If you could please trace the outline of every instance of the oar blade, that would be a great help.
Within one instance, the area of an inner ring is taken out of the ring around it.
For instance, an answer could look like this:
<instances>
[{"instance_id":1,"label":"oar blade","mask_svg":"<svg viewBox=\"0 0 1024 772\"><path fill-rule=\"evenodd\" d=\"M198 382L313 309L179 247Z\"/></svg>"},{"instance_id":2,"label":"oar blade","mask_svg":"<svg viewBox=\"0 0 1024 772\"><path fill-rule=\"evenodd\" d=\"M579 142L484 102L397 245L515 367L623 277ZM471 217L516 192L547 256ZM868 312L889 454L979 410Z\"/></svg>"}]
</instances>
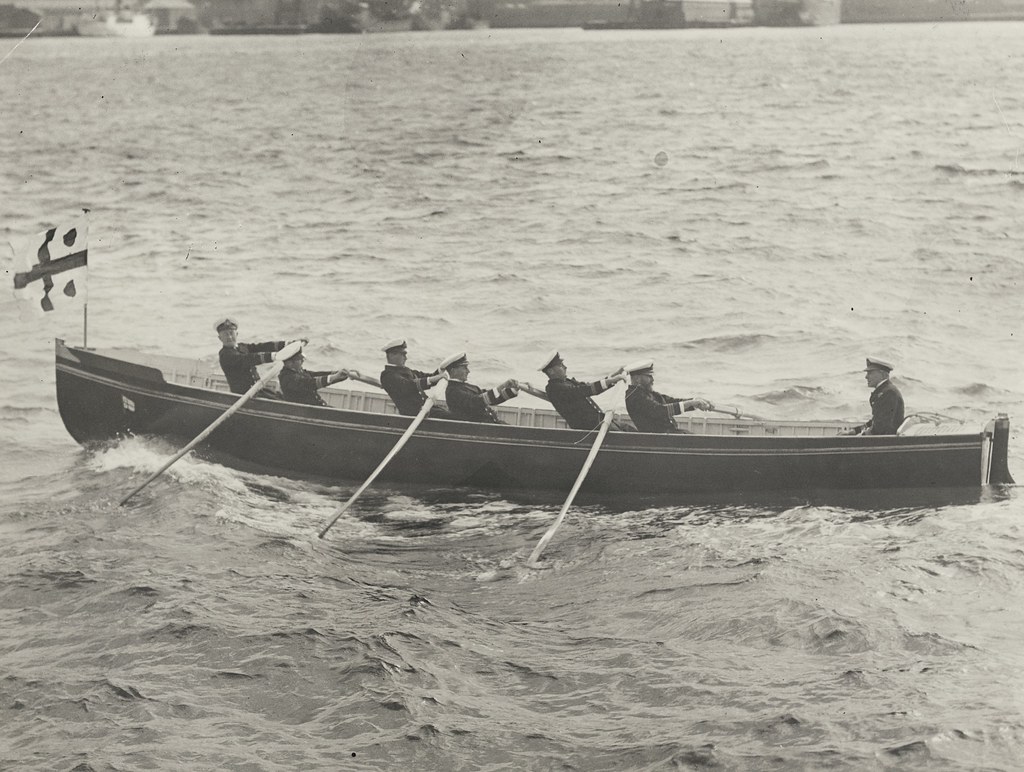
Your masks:
<instances>
[{"instance_id":1,"label":"oar blade","mask_svg":"<svg viewBox=\"0 0 1024 772\"><path fill-rule=\"evenodd\" d=\"M575 482L554 523L542 537L526 561L527 567L536 568L541 554L560 526L566 514L585 479L609 430L614 414L614 410L607 410L604 415L597 437Z\"/></svg>"},{"instance_id":2,"label":"oar blade","mask_svg":"<svg viewBox=\"0 0 1024 772\"><path fill-rule=\"evenodd\" d=\"M332 513L332 518L318 533L318 538L322 540L327 533L344 513L369 486L403 447L426 417L435 402L429 395L417 415L395 445L378 466L367 479L346 502Z\"/></svg>"},{"instance_id":3,"label":"oar blade","mask_svg":"<svg viewBox=\"0 0 1024 772\"><path fill-rule=\"evenodd\" d=\"M284 361L300 351L303 345L301 341L293 341L277 352L273 365L237 401L215 420L202 432L176 454L158 470L120 501L118 505L123 506L132 498L176 462L209 436L214 430L235 413L260 391L270 379L277 376L283 367Z\"/></svg>"}]
</instances>

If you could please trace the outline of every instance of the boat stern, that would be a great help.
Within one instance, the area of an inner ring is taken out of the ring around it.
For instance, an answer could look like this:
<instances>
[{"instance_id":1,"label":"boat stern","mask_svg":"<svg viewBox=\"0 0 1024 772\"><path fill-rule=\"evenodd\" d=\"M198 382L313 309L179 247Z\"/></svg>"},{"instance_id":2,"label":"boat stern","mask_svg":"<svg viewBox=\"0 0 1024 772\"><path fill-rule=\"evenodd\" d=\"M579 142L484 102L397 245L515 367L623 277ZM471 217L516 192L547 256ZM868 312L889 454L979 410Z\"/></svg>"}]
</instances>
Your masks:
<instances>
[{"instance_id":1,"label":"boat stern","mask_svg":"<svg viewBox=\"0 0 1024 772\"><path fill-rule=\"evenodd\" d=\"M129 394L127 384L134 382L163 383L163 376L159 370L105 357L87 349L68 347L62 339L55 339L56 393L58 410L69 434L80 443L113 439L131 432L135 407L134 401Z\"/></svg>"},{"instance_id":2,"label":"boat stern","mask_svg":"<svg viewBox=\"0 0 1024 772\"><path fill-rule=\"evenodd\" d=\"M1000 413L985 426L984 433L986 451L983 455L981 475L981 481L983 485L1013 484L1014 480L1011 475L1008 468L1008 449L1010 429L1009 419L1007 414Z\"/></svg>"}]
</instances>

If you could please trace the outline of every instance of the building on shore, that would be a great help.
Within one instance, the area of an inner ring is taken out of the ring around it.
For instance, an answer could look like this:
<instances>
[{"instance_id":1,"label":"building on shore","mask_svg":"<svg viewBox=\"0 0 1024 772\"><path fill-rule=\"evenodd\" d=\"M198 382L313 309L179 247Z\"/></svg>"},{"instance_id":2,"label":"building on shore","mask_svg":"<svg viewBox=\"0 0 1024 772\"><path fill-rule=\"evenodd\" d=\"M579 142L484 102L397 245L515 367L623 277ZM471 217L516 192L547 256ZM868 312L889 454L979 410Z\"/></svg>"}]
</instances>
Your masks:
<instances>
[{"instance_id":1,"label":"building on shore","mask_svg":"<svg viewBox=\"0 0 1024 772\"><path fill-rule=\"evenodd\" d=\"M749 26L753 19L752 0L491 0L481 7L482 19L488 26L497 28L520 27L584 27L589 29L711 27Z\"/></svg>"},{"instance_id":2,"label":"building on shore","mask_svg":"<svg viewBox=\"0 0 1024 772\"><path fill-rule=\"evenodd\" d=\"M213 33L220 34L263 32L290 32L355 33L418 30L438 30L470 26L471 10L479 0L198 0L200 23Z\"/></svg>"},{"instance_id":3,"label":"building on shore","mask_svg":"<svg viewBox=\"0 0 1024 772\"><path fill-rule=\"evenodd\" d=\"M1024 0L842 0L842 23L884 23L976 21L1015 21L1024 20Z\"/></svg>"},{"instance_id":4,"label":"building on shore","mask_svg":"<svg viewBox=\"0 0 1024 772\"><path fill-rule=\"evenodd\" d=\"M80 22L119 7L151 17L158 34L205 32L220 34L356 33L484 27L583 27L589 29L667 29L687 27L796 26L861 23L1024 20L1024 0L147 0L37 0L7 0L0 8L0 37L78 35Z\"/></svg>"},{"instance_id":5,"label":"building on shore","mask_svg":"<svg viewBox=\"0 0 1024 772\"><path fill-rule=\"evenodd\" d=\"M142 11L151 17L155 25L157 34L193 34L201 31L195 6L188 0L150 0L143 6Z\"/></svg>"},{"instance_id":6,"label":"building on shore","mask_svg":"<svg viewBox=\"0 0 1024 772\"><path fill-rule=\"evenodd\" d=\"M38 17L39 23L32 36L73 36L78 34L78 25L87 10L93 10L91 5L84 5L74 0L12 0L12 7L17 11L27 11ZM5 27L0 32L4 36L10 36L13 32ZM110 1L110 8L114 7L113 0Z\"/></svg>"},{"instance_id":7,"label":"building on shore","mask_svg":"<svg viewBox=\"0 0 1024 772\"><path fill-rule=\"evenodd\" d=\"M201 31L198 25L196 7L188 0L151 0L143 5L144 0L133 3L122 0L88 0L84 3L73 0L13 0L10 6L0 6L0 36L10 37L20 32L22 37L35 27L34 36L78 36L81 24L119 11L151 18L157 33L181 33ZM27 14L31 14L39 22L37 27L34 21L24 30ZM2 8L10 9L6 14Z\"/></svg>"},{"instance_id":8,"label":"building on shore","mask_svg":"<svg viewBox=\"0 0 1024 772\"><path fill-rule=\"evenodd\" d=\"M786 27L834 25L841 23L841 11L843 0L753 0L753 23L758 26L775 26Z\"/></svg>"},{"instance_id":9,"label":"building on shore","mask_svg":"<svg viewBox=\"0 0 1024 772\"><path fill-rule=\"evenodd\" d=\"M25 8L5 4L0 6L0 37L25 37L40 25L42 19L42 15Z\"/></svg>"},{"instance_id":10,"label":"building on shore","mask_svg":"<svg viewBox=\"0 0 1024 772\"><path fill-rule=\"evenodd\" d=\"M275 28L294 28L298 30L307 23L313 0L196 0L199 23L206 29L212 32L235 29L241 30L250 29L269 30Z\"/></svg>"},{"instance_id":11,"label":"building on shore","mask_svg":"<svg viewBox=\"0 0 1024 772\"><path fill-rule=\"evenodd\" d=\"M846 23L871 23L969 21L1024 21L1024 0L737 0L733 3L726 0L482 0L482 17L491 27L583 27L589 29L712 27L748 26L819 26Z\"/></svg>"}]
</instances>

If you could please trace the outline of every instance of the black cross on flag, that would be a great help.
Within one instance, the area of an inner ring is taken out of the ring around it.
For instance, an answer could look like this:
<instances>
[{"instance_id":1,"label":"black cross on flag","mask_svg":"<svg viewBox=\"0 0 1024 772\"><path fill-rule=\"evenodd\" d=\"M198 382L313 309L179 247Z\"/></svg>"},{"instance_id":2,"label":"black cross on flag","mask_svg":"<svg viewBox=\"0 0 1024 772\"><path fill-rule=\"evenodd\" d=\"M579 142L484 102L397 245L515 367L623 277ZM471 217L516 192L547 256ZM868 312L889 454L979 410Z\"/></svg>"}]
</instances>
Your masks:
<instances>
[{"instance_id":1,"label":"black cross on flag","mask_svg":"<svg viewBox=\"0 0 1024 772\"><path fill-rule=\"evenodd\" d=\"M10 243L14 253L14 292L18 298L30 303L39 311L46 312L57 310L76 301L86 301L88 220L83 216L74 221L46 231L35 236Z\"/></svg>"}]
</instances>

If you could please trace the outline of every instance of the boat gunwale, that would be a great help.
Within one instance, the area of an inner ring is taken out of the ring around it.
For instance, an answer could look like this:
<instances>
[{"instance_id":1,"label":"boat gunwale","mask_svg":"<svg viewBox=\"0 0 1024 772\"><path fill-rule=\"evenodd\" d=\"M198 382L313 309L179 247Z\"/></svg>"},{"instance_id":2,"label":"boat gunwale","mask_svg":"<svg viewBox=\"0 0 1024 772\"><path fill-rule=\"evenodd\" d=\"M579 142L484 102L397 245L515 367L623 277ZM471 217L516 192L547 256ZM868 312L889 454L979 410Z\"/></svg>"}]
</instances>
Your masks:
<instances>
[{"instance_id":1,"label":"boat gunwale","mask_svg":"<svg viewBox=\"0 0 1024 772\"><path fill-rule=\"evenodd\" d=\"M977 432L925 435L788 436L727 434L613 432L606 439L606 450L633 454L743 456L782 455L836 455L920 452L980 449L989 435L984 430ZM480 423L430 417L422 424L418 433L432 438L471 443L588 451L586 440L594 431L555 427ZM401 435L412 419L403 415L256 398L245 405L237 412L254 418L356 432ZM164 401L215 410L229 407L239 396L229 392L166 380L166 373L158 367L150 368L161 373L161 381L149 381L124 374L103 375L84 363L57 358L56 369L88 380ZM784 421L791 425L831 425L827 422ZM136 363L87 350L91 354L118 362ZM538 437L514 436L539 433ZM354 389L352 393L371 393ZM630 442L644 438L642 443Z\"/></svg>"}]
</instances>

